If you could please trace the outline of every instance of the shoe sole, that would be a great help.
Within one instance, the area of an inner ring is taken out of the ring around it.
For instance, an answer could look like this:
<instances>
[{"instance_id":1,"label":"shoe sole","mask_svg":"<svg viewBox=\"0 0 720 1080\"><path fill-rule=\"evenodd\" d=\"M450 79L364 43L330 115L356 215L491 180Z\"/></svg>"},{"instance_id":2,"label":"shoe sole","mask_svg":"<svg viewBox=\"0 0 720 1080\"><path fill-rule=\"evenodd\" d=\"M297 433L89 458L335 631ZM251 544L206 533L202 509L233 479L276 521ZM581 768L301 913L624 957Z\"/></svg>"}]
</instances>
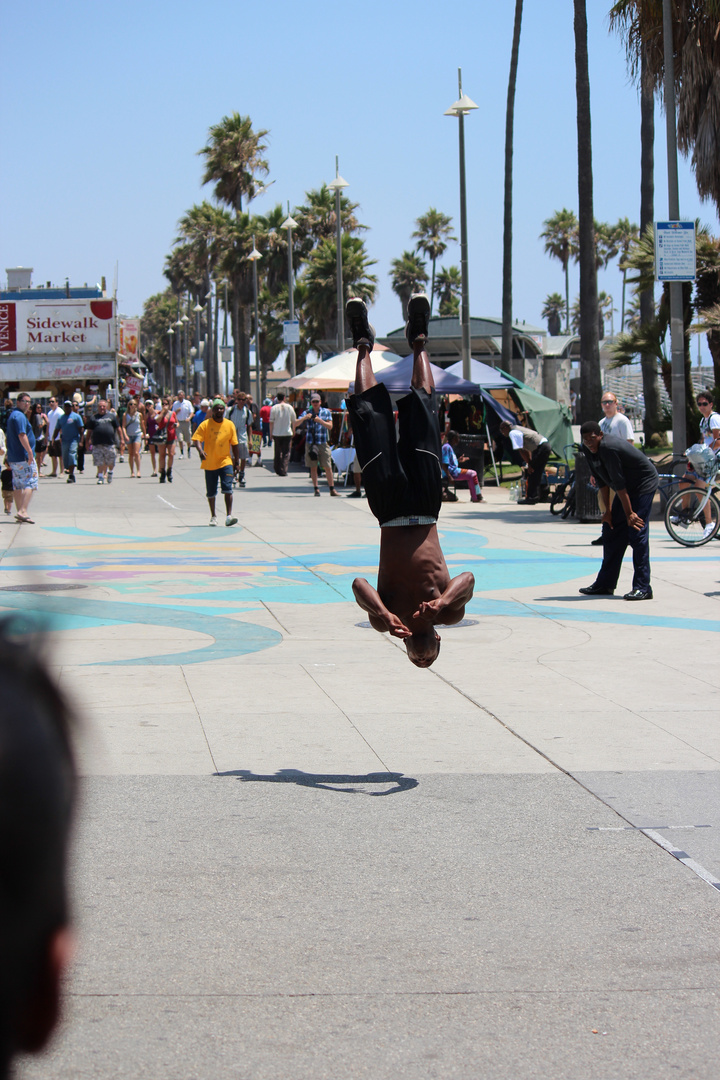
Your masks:
<instances>
[{"instance_id":1,"label":"shoe sole","mask_svg":"<svg viewBox=\"0 0 720 1080\"><path fill-rule=\"evenodd\" d=\"M352 332L354 347L362 341L366 341L372 346L375 340L373 327L369 324L366 304L361 298L352 298L346 302L346 315Z\"/></svg>"},{"instance_id":2,"label":"shoe sole","mask_svg":"<svg viewBox=\"0 0 720 1080\"><path fill-rule=\"evenodd\" d=\"M429 320L430 306L428 297L424 294L414 294L408 302L408 317L406 331L407 340L411 347L416 339L421 336L427 337Z\"/></svg>"}]
</instances>

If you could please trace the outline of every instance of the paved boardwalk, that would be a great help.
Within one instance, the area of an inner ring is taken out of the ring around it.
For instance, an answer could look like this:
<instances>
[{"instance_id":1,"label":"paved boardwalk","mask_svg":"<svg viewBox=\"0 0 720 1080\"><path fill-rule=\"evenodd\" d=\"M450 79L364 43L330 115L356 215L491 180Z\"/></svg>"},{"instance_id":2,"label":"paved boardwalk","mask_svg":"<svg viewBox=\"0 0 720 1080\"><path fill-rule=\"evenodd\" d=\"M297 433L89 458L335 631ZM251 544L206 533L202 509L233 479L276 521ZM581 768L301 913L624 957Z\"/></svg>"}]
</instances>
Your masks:
<instances>
[{"instance_id":1,"label":"paved boardwalk","mask_svg":"<svg viewBox=\"0 0 720 1080\"><path fill-rule=\"evenodd\" d=\"M707 880L720 879L719 544L686 552L652 524L653 603L580 597L598 567L597 527L556 520L542 507L517 507L491 488L480 508L463 501L442 508L441 528L451 570L472 569L478 583L463 626L444 629L441 657L430 671L410 666L400 643L372 632L351 596L352 577L375 572L379 532L364 500L314 498L303 472L282 478L255 468L234 503L242 528L211 528L196 458L177 462L173 485L129 478L120 464L112 487L44 480L32 507L35 527L0 522L1 606L23 623L48 625L59 679L85 717L79 755L85 780L75 859L75 906L80 944L69 985L68 1022L48 1055L21 1068L25 1079L110 1077L193 1080L368 1077L688 1078L714 1076L718 1029L720 894Z\"/></svg>"}]
</instances>

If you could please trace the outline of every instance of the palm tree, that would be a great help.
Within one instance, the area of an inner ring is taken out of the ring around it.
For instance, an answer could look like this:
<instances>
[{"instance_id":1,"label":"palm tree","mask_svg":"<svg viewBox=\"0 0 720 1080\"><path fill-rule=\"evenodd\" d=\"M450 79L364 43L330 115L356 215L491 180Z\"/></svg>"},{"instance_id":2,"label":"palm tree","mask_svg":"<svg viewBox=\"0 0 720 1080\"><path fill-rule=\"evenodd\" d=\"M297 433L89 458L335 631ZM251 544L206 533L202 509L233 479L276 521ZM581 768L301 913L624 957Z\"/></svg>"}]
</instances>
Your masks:
<instances>
[{"instance_id":1,"label":"palm tree","mask_svg":"<svg viewBox=\"0 0 720 1080\"><path fill-rule=\"evenodd\" d=\"M594 221L596 269L606 269L610 261L617 256L619 250L615 235L614 227L602 222Z\"/></svg>"},{"instance_id":2,"label":"palm tree","mask_svg":"<svg viewBox=\"0 0 720 1080\"><path fill-rule=\"evenodd\" d=\"M319 188L306 192L304 204L294 209L292 215L299 224L293 235L298 245L298 260L305 261L316 246L325 239L335 239L337 232L335 195L325 183ZM368 228L358 221L356 213L360 204L350 202L348 198L341 196L341 227L344 234L354 235Z\"/></svg>"},{"instance_id":3,"label":"palm tree","mask_svg":"<svg viewBox=\"0 0 720 1080\"><path fill-rule=\"evenodd\" d=\"M512 340L512 183L514 108L523 4L523 0L516 0L506 112L504 196L503 263L502 330L502 350L501 354L502 368L517 377L523 378L523 360L518 360L519 371L513 371Z\"/></svg>"},{"instance_id":4,"label":"palm tree","mask_svg":"<svg viewBox=\"0 0 720 1080\"><path fill-rule=\"evenodd\" d=\"M428 274L424 263L416 253L404 251L401 258L391 260L391 287L401 301L403 323L407 318L407 305L412 294L423 290L428 283Z\"/></svg>"},{"instance_id":5,"label":"palm tree","mask_svg":"<svg viewBox=\"0 0 720 1080\"><path fill-rule=\"evenodd\" d=\"M580 328L580 298L576 297L571 307L569 324L573 334L579 334Z\"/></svg>"},{"instance_id":6,"label":"palm tree","mask_svg":"<svg viewBox=\"0 0 720 1080\"><path fill-rule=\"evenodd\" d=\"M562 328L562 317L566 312L565 302L559 292L550 293L546 298L541 315L548 320L548 333L552 336L559 336Z\"/></svg>"},{"instance_id":7,"label":"palm tree","mask_svg":"<svg viewBox=\"0 0 720 1080\"><path fill-rule=\"evenodd\" d=\"M625 328L626 273L627 269L626 260L632 245L637 241L639 234L638 226L633 223L626 217L619 219L613 228L614 238L618 255L618 263L623 275L622 288L621 313L620 327L621 333Z\"/></svg>"},{"instance_id":8,"label":"palm tree","mask_svg":"<svg viewBox=\"0 0 720 1080\"><path fill-rule=\"evenodd\" d=\"M165 389L171 385L171 366L173 362L168 349L168 329L177 318L177 298L172 289L172 287L150 297L145 301L141 321L141 351L148 359L157 384Z\"/></svg>"},{"instance_id":9,"label":"palm tree","mask_svg":"<svg viewBox=\"0 0 720 1080\"><path fill-rule=\"evenodd\" d=\"M717 72L720 68L720 36L717 29L720 16L720 0L674 0L672 7L674 65L677 100L677 135L679 149L691 158L700 197L712 199L720 211L720 111L717 106ZM664 75L663 0L617 0L610 11L610 25L624 36L631 74L636 77L643 61L655 92L661 92Z\"/></svg>"},{"instance_id":10,"label":"palm tree","mask_svg":"<svg viewBox=\"0 0 720 1080\"><path fill-rule=\"evenodd\" d=\"M205 168L202 179L203 184L214 183L214 193L217 199L234 210L238 220L242 214L243 196L248 203L261 191L262 185L258 178L269 175L269 165L263 155L267 147L263 140L269 131L262 129L254 132L250 118L234 112L209 129L207 145L197 152L205 158ZM248 314L245 310L241 319L239 304L239 290L233 289L232 329L234 345L234 379L249 391L249 357Z\"/></svg>"},{"instance_id":11,"label":"palm tree","mask_svg":"<svg viewBox=\"0 0 720 1080\"><path fill-rule=\"evenodd\" d=\"M460 269L456 266L441 269L437 276L435 284L435 294L439 300L439 316L451 316L458 317L460 312L460 300L462 288L462 279Z\"/></svg>"},{"instance_id":12,"label":"palm tree","mask_svg":"<svg viewBox=\"0 0 720 1080\"><path fill-rule=\"evenodd\" d=\"M569 333L569 261L575 255L577 248L577 235L578 221L573 211L564 208L544 221L545 229L539 236L545 241L545 250L550 256L559 260L565 274L565 291L566 333Z\"/></svg>"},{"instance_id":13,"label":"palm tree","mask_svg":"<svg viewBox=\"0 0 720 1080\"><path fill-rule=\"evenodd\" d=\"M593 212L593 185L590 94L587 37L587 18L585 0L574 0L574 16L578 155L578 229L580 284L581 419L592 419L601 414L600 400L602 395L598 334L598 312L596 246Z\"/></svg>"},{"instance_id":14,"label":"palm tree","mask_svg":"<svg viewBox=\"0 0 720 1080\"><path fill-rule=\"evenodd\" d=\"M598 311L599 315L598 322L598 332L599 340L603 340L605 333L605 322L612 317L613 309L613 298L604 291L598 293Z\"/></svg>"},{"instance_id":15,"label":"palm tree","mask_svg":"<svg viewBox=\"0 0 720 1080\"><path fill-rule=\"evenodd\" d=\"M202 279L201 287L192 289L196 303L206 306L206 298L210 291L212 280L215 275L221 255L221 243L230 215L227 211L205 201L190 208L178 223L178 236L175 244L185 243L193 247L198 273L198 278ZM216 337L211 310L206 319L207 325L207 334L206 347L208 356L214 356L216 351ZM211 363L208 367L208 392L214 391L215 366Z\"/></svg>"},{"instance_id":16,"label":"palm tree","mask_svg":"<svg viewBox=\"0 0 720 1080\"><path fill-rule=\"evenodd\" d=\"M711 236L707 229L699 229L697 235L696 253L697 264L694 301L693 305L699 317L701 326L707 333L707 341L713 362L715 387L720 387L720 327L717 322L717 309L720 304L720 239ZM699 332L692 327L689 332Z\"/></svg>"},{"instance_id":17,"label":"palm tree","mask_svg":"<svg viewBox=\"0 0 720 1080\"><path fill-rule=\"evenodd\" d=\"M443 256L447 248L449 242L456 242L456 238L452 231L452 218L431 207L426 214L422 215L416 219L416 230L411 235L418 240L416 249L430 259L432 264L430 311L431 316L432 312L437 260Z\"/></svg>"},{"instance_id":18,"label":"palm tree","mask_svg":"<svg viewBox=\"0 0 720 1080\"><path fill-rule=\"evenodd\" d=\"M262 140L269 134L267 130L254 131L250 117L241 115L236 112L222 118L221 122L209 128L207 144L197 152L205 158L205 168L202 179L202 184L215 183L214 194L219 201L235 209L238 214L242 211L242 199L246 196L248 203L259 192L258 177L269 175L268 161L262 156L267 148Z\"/></svg>"},{"instance_id":19,"label":"palm tree","mask_svg":"<svg viewBox=\"0 0 720 1080\"><path fill-rule=\"evenodd\" d=\"M337 337L337 311L336 242L328 238L321 241L313 251L302 273L298 286L302 283L303 288L299 292L303 313L303 320L308 341L311 347L316 347L319 341ZM362 296L369 304L375 298L377 287L377 277L368 271L376 262L368 257L363 240L345 233L342 238L343 281L344 301L353 296Z\"/></svg>"},{"instance_id":20,"label":"palm tree","mask_svg":"<svg viewBox=\"0 0 720 1080\"><path fill-rule=\"evenodd\" d=\"M638 83L640 95L641 189L639 234L643 235L654 219L654 81L650 52L656 48L657 27L662 23L662 12L655 0L634 1L623 0L615 4L610 13L610 27L625 38L627 63L631 75ZM644 420L644 432L647 443L661 431L662 415L656 351L652 350L640 354L645 411ZM639 319L642 324L650 324L655 318L654 281L639 295ZM653 17L654 29L648 24L640 30L639 19L640 15L647 20L651 4L655 6Z\"/></svg>"}]
</instances>

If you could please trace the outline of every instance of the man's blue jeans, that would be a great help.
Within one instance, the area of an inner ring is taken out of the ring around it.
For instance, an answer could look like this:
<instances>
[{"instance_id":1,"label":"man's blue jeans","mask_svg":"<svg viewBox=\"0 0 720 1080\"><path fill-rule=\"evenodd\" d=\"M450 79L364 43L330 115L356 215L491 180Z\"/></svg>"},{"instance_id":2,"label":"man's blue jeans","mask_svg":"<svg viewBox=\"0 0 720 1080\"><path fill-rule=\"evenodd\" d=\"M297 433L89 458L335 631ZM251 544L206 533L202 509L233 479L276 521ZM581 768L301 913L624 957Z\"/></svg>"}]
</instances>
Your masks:
<instances>
[{"instance_id":1,"label":"man's blue jeans","mask_svg":"<svg viewBox=\"0 0 720 1080\"><path fill-rule=\"evenodd\" d=\"M603 562L596 580L597 585L604 589L612 590L616 588L624 556L628 546L632 547L634 572L632 588L647 591L650 587L649 532L649 519L655 492L643 496L630 495L631 507L644 522L643 528L639 530L632 529L627 523L624 509L618 495L612 502L612 529L604 522L602 527L603 545Z\"/></svg>"}]
</instances>

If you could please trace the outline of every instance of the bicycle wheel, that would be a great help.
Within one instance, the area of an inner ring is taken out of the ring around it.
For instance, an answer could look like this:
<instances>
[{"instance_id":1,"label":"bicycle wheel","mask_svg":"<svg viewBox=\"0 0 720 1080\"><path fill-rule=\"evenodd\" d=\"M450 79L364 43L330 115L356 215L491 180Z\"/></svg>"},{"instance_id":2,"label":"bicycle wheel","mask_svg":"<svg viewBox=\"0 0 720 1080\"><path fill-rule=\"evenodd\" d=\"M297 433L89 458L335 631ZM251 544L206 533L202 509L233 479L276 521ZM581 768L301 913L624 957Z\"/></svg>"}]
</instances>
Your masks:
<instances>
[{"instance_id":1,"label":"bicycle wheel","mask_svg":"<svg viewBox=\"0 0 720 1080\"><path fill-rule=\"evenodd\" d=\"M549 508L552 515L559 515L563 508L565 501L565 497L568 484L569 483L565 482L557 485L551 497Z\"/></svg>"},{"instance_id":2,"label":"bicycle wheel","mask_svg":"<svg viewBox=\"0 0 720 1080\"><path fill-rule=\"evenodd\" d=\"M711 494L705 508L700 508L707 492L694 488L690 488L676 493L668 502L665 513L665 526L672 539L685 546L692 547L700 546L710 541L717 533L720 526L720 504L714 494ZM706 529L707 522L706 515L709 511L711 528Z\"/></svg>"},{"instance_id":3,"label":"bicycle wheel","mask_svg":"<svg viewBox=\"0 0 720 1080\"><path fill-rule=\"evenodd\" d=\"M566 519L575 513L576 496L575 493L575 483L573 482L568 490L565 505L562 510L561 515L563 519Z\"/></svg>"}]
</instances>

